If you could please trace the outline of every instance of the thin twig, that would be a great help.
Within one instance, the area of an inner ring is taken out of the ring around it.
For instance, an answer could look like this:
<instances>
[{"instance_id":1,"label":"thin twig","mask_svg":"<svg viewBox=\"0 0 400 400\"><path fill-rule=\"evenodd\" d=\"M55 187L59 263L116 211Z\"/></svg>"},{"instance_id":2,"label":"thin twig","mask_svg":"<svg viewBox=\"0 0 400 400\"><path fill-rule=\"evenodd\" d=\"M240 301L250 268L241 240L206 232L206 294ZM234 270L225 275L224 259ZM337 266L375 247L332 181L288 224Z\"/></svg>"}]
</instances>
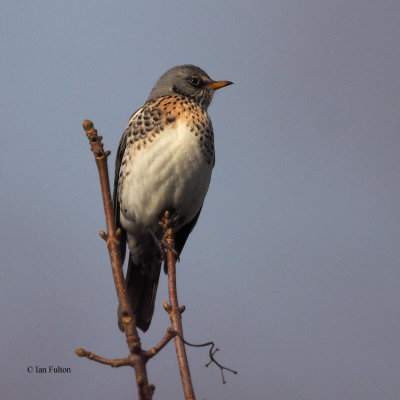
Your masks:
<instances>
[{"instance_id":1,"label":"thin twig","mask_svg":"<svg viewBox=\"0 0 400 400\"><path fill-rule=\"evenodd\" d=\"M104 358L84 349L80 348L81 349L76 349L75 352L79 357L85 357L89 359L115 368L128 365L133 366L133 362L129 357L122 359L108 359Z\"/></svg>"},{"instance_id":2,"label":"thin twig","mask_svg":"<svg viewBox=\"0 0 400 400\"><path fill-rule=\"evenodd\" d=\"M187 345L191 347L203 347L210 346L209 353L210 361L204 366L208 367L208 366L213 363L217 365L220 369L222 378L222 382L225 384L226 382L224 376L224 372L222 371L226 370L234 374L235 374L239 373L237 371L230 368L224 366L217 361L214 357L214 354L220 349L216 348L214 349L215 345L213 341L208 342L200 344L194 344L186 341L179 333L180 332L174 332L175 334L179 336L182 341Z\"/></svg>"},{"instance_id":3,"label":"thin twig","mask_svg":"<svg viewBox=\"0 0 400 400\"><path fill-rule=\"evenodd\" d=\"M181 310L178 301L176 283L176 253L171 249L174 249L174 233L172 227L170 211L166 211L164 214L162 224L166 232L165 240L169 246L165 248L168 271L168 288L170 305L164 305L164 307L168 312L171 321L172 329L178 334L174 339L178 363L184 394L186 400L195 400L195 396L194 392L184 343L181 339L183 336L183 331L181 319Z\"/></svg>"},{"instance_id":4,"label":"thin twig","mask_svg":"<svg viewBox=\"0 0 400 400\"><path fill-rule=\"evenodd\" d=\"M145 356L149 359L153 357L161 351L171 340L173 338L179 333L175 332L169 327L167 331L161 341L155 346L151 349L149 350L144 352Z\"/></svg>"}]
</instances>

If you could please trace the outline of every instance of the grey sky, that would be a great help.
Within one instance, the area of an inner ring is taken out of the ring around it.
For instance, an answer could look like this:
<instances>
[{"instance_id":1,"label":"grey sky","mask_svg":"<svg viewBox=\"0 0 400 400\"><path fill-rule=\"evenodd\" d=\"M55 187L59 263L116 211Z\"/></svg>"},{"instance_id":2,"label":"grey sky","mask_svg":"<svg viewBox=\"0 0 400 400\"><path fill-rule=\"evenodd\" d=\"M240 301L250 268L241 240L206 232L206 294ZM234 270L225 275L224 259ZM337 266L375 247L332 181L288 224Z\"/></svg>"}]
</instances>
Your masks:
<instances>
[{"instance_id":1,"label":"grey sky","mask_svg":"<svg viewBox=\"0 0 400 400\"><path fill-rule=\"evenodd\" d=\"M106 249L97 232L105 228L97 173L81 123L86 118L93 120L111 154L111 173L118 142L131 113L143 104L157 78L170 67L184 63L199 64L212 78L231 80L236 84L217 93L210 107L216 142L216 166L202 215L183 252L178 269L179 299L185 305L184 326L186 339L192 342L216 341L219 361L239 371L239 375L226 374L227 384L223 385L216 367L205 368L207 350L188 350L197 399L323 400L398 400L400 396L399 237L400 65L400 3L395 1L329 1L199 2L57 1L40 0L33 2L2 1L0 7L1 144L0 148L1 214L0 398L10 399L133 398L132 372L128 369L114 369L75 357L73 350L82 346L106 357L126 356L124 338L117 329L115 296ZM150 381L157 386L155 399L179 398L182 393L172 344L148 365ZM169 323L161 304L167 297L166 278L162 276L152 327L142 338L146 349L158 342ZM26 367L56 365L72 368L70 375L28 374Z\"/></svg>"}]
</instances>

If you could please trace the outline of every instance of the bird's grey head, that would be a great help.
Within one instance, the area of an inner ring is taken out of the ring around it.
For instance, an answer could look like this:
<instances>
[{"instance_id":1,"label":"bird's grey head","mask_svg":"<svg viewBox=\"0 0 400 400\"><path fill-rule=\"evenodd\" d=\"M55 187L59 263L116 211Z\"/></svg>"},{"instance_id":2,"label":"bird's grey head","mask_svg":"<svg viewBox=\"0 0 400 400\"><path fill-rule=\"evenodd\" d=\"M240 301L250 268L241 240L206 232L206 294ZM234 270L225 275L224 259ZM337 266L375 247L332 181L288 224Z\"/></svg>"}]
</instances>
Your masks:
<instances>
[{"instance_id":1,"label":"bird's grey head","mask_svg":"<svg viewBox=\"0 0 400 400\"><path fill-rule=\"evenodd\" d=\"M198 67L193 65L183 65L171 68L161 76L153 88L147 101L163 96L179 94L193 99L205 109L208 107L212 99L214 91L225 86L232 84L230 81L215 81L210 78L205 71Z\"/></svg>"}]
</instances>

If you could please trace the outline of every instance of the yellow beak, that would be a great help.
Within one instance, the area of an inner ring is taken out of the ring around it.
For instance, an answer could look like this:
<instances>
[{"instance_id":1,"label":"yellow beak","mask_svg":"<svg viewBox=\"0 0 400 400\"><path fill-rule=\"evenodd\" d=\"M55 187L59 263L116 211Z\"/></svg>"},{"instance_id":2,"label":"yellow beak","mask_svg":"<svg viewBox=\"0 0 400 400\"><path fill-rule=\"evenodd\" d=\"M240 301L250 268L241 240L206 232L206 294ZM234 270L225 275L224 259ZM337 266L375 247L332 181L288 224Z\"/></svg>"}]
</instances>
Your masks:
<instances>
[{"instance_id":1,"label":"yellow beak","mask_svg":"<svg viewBox=\"0 0 400 400\"><path fill-rule=\"evenodd\" d=\"M211 83L205 86L210 89L215 90L222 88L229 85L233 84L233 82L227 81L216 81Z\"/></svg>"}]
</instances>

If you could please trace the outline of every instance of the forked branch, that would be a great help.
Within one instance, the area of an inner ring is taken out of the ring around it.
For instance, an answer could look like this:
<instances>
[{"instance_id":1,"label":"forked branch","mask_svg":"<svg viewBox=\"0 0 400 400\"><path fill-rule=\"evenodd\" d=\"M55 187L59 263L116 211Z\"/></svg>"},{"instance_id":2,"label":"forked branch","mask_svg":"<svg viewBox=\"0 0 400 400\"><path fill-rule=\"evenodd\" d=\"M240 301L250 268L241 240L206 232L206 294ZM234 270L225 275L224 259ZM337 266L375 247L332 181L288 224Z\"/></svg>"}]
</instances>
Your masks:
<instances>
[{"instance_id":1,"label":"forked branch","mask_svg":"<svg viewBox=\"0 0 400 400\"><path fill-rule=\"evenodd\" d=\"M146 362L157 354L174 338L179 368L185 400L195 400L194 392L185 348L185 344L195 347L211 346L209 351L210 361L206 366L214 363L220 368L224 384L225 382L223 371L227 370L235 374L238 372L223 366L215 360L214 355L218 349L214 349L214 343L210 342L197 345L189 343L184 340L181 315L185 309L184 305L179 307L176 284L176 260L177 254L175 250L174 235L174 219L168 210L164 213L161 223L165 231L164 242L164 248L168 270L168 288L170 304L164 303L164 307L170 316L171 326L157 345L147 351L142 350L141 344L136 325L136 319L130 307L126 290L119 248L119 243L121 232L115 228L108 172L107 157L111 152L103 150L102 137L98 135L91 121L86 120L83 124L93 152L98 170L106 220L107 233L101 231L100 235L106 242L109 254L115 286L122 315L122 321L129 350L129 354L126 358L110 359L104 358L82 348L75 350L76 355L113 367L129 366L134 368L139 400L151 400L155 389L154 385L149 385L147 375Z\"/></svg>"}]
</instances>

